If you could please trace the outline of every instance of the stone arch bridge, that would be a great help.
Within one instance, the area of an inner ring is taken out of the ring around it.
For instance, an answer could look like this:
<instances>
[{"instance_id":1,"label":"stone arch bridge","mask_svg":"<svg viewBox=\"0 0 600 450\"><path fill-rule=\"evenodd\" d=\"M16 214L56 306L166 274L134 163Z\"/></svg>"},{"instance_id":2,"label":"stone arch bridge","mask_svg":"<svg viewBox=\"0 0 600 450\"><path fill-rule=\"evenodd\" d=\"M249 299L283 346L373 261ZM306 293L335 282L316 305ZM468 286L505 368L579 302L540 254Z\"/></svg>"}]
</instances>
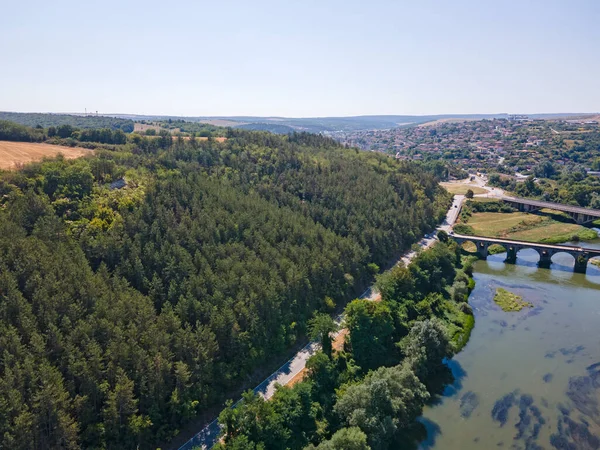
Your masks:
<instances>
[{"instance_id":1,"label":"stone arch bridge","mask_svg":"<svg viewBox=\"0 0 600 450\"><path fill-rule=\"evenodd\" d=\"M507 255L505 263L516 263L517 253L523 249L533 249L537 251L540 257L538 266L548 268L551 264L553 255L561 252L571 254L574 258L575 262L574 267L574 272L581 273L586 273L588 262L591 258L600 257L600 250L560 245L535 243L531 242L506 239L452 234L448 236L461 245L466 242L472 242L477 248L477 252L483 259L487 259L489 246L496 244L502 246L506 251Z\"/></svg>"}]
</instances>

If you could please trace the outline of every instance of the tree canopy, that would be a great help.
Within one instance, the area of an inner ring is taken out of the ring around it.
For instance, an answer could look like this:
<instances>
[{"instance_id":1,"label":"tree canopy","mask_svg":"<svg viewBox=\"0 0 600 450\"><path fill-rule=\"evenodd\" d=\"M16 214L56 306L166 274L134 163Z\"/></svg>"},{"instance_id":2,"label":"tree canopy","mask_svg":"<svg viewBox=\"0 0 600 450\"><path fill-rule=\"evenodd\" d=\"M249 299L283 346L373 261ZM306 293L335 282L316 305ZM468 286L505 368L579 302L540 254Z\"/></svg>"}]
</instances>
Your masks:
<instances>
[{"instance_id":1,"label":"tree canopy","mask_svg":"<svg viewBox=\"0 0 600 450\"><path fill-rule=\"evenodd\" d=\"M382 156L348 150L321 136L302 134L286 136L231 130L226 141L173 139L168 132L155 137L129 135L126 144L113 143L97 149L95 155L77 160L56 159L32 164L19 171L0 173L0 448L148 448L171 439L188 420L220 402L247 380L259 365L282 356L308 332L308 319L356 296L372 276L374 264L381 265L406 248L444 216L449 198L437 185L435 177L418 167ZM250 430L232 438L237 448L265 448L261 436L274 436L276 448L300 448L314 441L325 413L312 401L313 387L298 386L295 391L278 393L281 404L254 405L266 418L264 428ZM342 363L346 375L357 365L351 361L312 365L315 377L326 387L350 375L336 376ZM53 131L79 139L105 130L74 130L62 123Z\"/></svg>"},{"instance_id":2,"label":"tree canopy","mask_svg":"<svg viewBox=\"0 0 600 450\"><path fill-rule=\"evenodd\" d=\"M313 450L348 449L414 449L423 431L416 420L428 400L440 392L439 387L451 380L451 373L443 362L465 343L473 323L473 317L463 298L454 296L450 284L466 278L456 243L439 243L434 248L424 251L407 267L400 266L379 276L377 284L382 294L381 301L356 300L345 306L345 318L348 334L344 350L332 353L318 352L308 360L306 378L292 387L279 387L274 398L268 402L249 390L235 408L225 410L220 417L223 441L219 449L236 448L242 442L250 448L281 448ZM452 269L445 268L447 275L430 286L418 283L423 277L437 278L441 275L428 270L434 260L443 267L450 260ZM302 441L282 441L278 436L287 436L286 431L302 437ZM306 389L307 398L300 401L293 396L299 389ZM308 415L306 408L307 402L312 402L314 415ZM276 431L256 433L257 427ZM282 399L292 400L282 407ZM289 418L304 417L301 422ZM290 416L290 409L296 412ZM280 415L277 410L286 411Z\"/></svg>"}]
</instances>

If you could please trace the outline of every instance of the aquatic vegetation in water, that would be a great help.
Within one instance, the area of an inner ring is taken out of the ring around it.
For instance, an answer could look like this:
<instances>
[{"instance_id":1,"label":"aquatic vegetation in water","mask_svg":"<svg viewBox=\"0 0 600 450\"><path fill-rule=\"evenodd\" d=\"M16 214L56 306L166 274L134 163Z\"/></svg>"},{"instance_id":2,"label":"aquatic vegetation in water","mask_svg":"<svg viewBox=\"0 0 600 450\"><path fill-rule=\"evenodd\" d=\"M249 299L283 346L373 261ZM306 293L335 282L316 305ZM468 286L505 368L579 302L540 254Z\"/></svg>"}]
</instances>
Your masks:
<instances>
[{"instance_id":1,"label":"aquatic vegetation in water","mask_svg":"<svg viewBox=\"0 0 600 450\"><path fill-rule=\"evenodd\" d=\"M515 425L517 432L513 439L523 441L527 450L535 450L543 448L535 443L538 438L542 427L547 421L542 415L541 411L534 403L533 397L528 394L523 394L519 395L519 391L515 390L499 399L495 404L492 410L492 419L499 422L501 426L505 425L508 419L510 410L514 406L519 407L519 420Z\"/></svg>"},{"instance_id":2,"label":"aquatic vegetation in water","mask_svg":"<svg viewBox=\"0 0 600 450\"><path fill-rule=\"evenodd\" d=\"M567 395L580 414L571 414L571 410L559 403L558 408L561 414L558 419L557 432L551 435L550 442L555 449L592 450L600 449L600 438L590 430L590 422L586 419L591 419L595 424L600 425L600 378L600 363L596 363L587 367L587 375L570 377Z\"/></svg>"},{"instance_id":3,"label":"aquatic vegetation in water","mask_svg":"<svg viewBox=\"0 0 600 450\"><path fill-rule=\"evenodd\" d=\"M491 413L492 419L498 422L503 426L506 422L508 418L508 414L511 408L515 402L518 391L514 391L508 394L507 394L501 398L495 403Z\"/></svg>"},{"instance_id":4,"label":"aquatic vegetation in water","mask_svg":"<svg viewBox=\"0 0 600 450\"><path fill-rule=\"evenodd\" d=\"M557 433L552 434L550 438L550 442L553 447L557 449L578 450L596 450L600 448L600 439L589 431L589 425L584 422L577 422L567 415L563 415L558 420Z\"/></svg>"},{"instance_id":5,"label":"aquatic vegetation in water","mask_svg":"<svg viewBox=\"0 0 600 450\"><path fill-rule=\"evenodd\" d=\"M462 417L467 418L471 416L472 412L476 409L479 404L479 398L477 394L471 391L468 391L461 397L460 402L460 412Z\"/></svg>"},{"instance_id":6,"label":"aquatic vegetation in water","mask_svg":"<svg viewBox=\"0 0 600 450\"><path fill-rule=\"evenodd\" d=\"M532 303L524 301L522 297L508 291L502 288L497 288L496 292L494 296L494 302L500 306L504 312L514 312L522 310L525 307L533 307Z\"/></svg>"},{"instance_id":7,"label":"aquatic vegetation in water","mask_svg":"<svg viewBox=\"0 0 600 450\"><path fill-rule=\"evenodd\" d=\"M560 348L559 350L562 355L567 356L574 355L578 353L579 353L585 349L585 346L581 345L568 349L569 348Z\"/></svg>"},{"instance_id":8,"label":"aquatic vegetation in water","mask_svg":"<svg viewBox=\"0 0 600 450\"><path fill-rule=\"evenodd\" d=\"M551 382L554 374L548 373L542 377L544 382L547 383Z\"/></svg>"},{"instance_id":9,"label":"aquatic vegetation in water","mask_svg":"<svg viewBox=\"0 0 600 450\"><path fill-rule=\"evenodd\" d=\"M569 380L569 385L566 394L580 412L591 419L600 426L600 403L599 399L600 389L600 362L587 367L588 375L572 377Z\"/></svg>"}]
</instances>

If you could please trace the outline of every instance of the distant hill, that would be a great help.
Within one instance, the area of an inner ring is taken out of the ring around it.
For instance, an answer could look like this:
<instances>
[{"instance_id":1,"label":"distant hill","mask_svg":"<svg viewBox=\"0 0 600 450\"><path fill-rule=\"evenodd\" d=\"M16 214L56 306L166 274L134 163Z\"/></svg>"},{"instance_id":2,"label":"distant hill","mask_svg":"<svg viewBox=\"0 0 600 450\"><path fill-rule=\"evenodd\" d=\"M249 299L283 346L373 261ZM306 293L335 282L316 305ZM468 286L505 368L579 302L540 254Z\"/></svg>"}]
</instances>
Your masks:
<instances>
[{"instance_id":1,"label":"distant hill","mask_svg":"<svg viewBox=\"0 0 600 450\"><path fill-rule=\"evenodd\" d=\"M195 117L173 116L160 116L121 114L110 114L114 117L135 120L163 121L170 119L174 121L183 120L190 122L196 122L254 130L264 130L285 135L291 131L306 131L316 133L329 133L385 129L417 125L440 120L457 119L475 120L501 118L508 118L509 113L499 113L497 114L453 114L431 115L374 115L343 117L324 117L302 118L240 116L201 116ZM530 118L545 119L551 119L587 115L580 113L551 113L549 114L528 114Z\"/></svg>"},{"instance_id":2,"label":"distant hill","mask_svg":"<svg viewBox=\"0 0 600 450\"><path fill-rule=\"evenodd\" d=\"M235 128L257 131L266 131L277 134L288 134L296 131L293 127L276 123L248 123L246 124L236 125Z\"/></svg>"},{"instance_id":3,"label":"distant hill","mask_svg":"<svg viewBox=\"0 0 600 450\"><path fill-rule=\"evenodd\" d=\"M5 112L0 112L0 120L4 120L13 122L32 127L40 126L46 128L51 126L70 125L77 128L87 129L88 128L109 128L114 130L119 129L125 132L132 132L134 127L134 120L108 116L56 114L48 113L27 113Z\"/></svg>"},{"instance_id":4,"label":"distant hill","mask_svg":"<svg viewBox=\"0 0 600 450\"><path fill-rule=\"evenodd\" d=\"M409 115L383 115L339 117L292 118L278 117L230 116L185 117L179 116L156 116L121 114L114 114L110 116L135 120L163 121L170 119L174 121L181 120L214 124L220 122L232 127L256 130L267 130L276 133L288 133L292 131L306 131L316 133L346 131L354 131L374 129L386 129L414 125L446 118L459 118L478 119L507 117L509 114L447 115L413 116Z\"/></svg>"},{"instance_id":5,"label":"distant hill","mask_svg":"<svg viewBox=\"0 0 600 450\"><path fill-rule=\"evenodd\" d=\"M69 124L78 128L120 128L127 132L133 131L133 121L174 122L201 123L217 126L222 126L252 130L262 130L280 134L287 134L294 131L305 131L315 133L326 133L347 132L367 130L377 130L418 125L441 120L475 120L501 118L508 118L509 114L505 113L491 114L453 114L431 115L373 115L342 117L324 117L302 118L239 116L197 116L199 117L124 114L109 114L102 116L86 116L59 114L19 113L0 112L0 120L7 120L34 127L38 125L45 127ZM528 114L529 117L536 119L551 119L590 115L579 113L551 113L549 114Z\"/></svg>"}]
</instances>

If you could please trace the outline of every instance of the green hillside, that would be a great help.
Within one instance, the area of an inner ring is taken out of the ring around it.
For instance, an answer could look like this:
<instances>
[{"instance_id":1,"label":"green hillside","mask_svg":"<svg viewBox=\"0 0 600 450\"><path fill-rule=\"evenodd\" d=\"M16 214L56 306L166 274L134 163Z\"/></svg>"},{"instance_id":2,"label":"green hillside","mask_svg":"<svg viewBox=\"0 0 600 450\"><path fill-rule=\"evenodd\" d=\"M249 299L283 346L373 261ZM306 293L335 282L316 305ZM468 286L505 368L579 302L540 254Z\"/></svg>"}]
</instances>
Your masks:
<instances>
[{"instance_id":1,"label":"green hillside","mask_svg":"<svg viewBox=\"0 0 600 450\"><path fill-rule=\"evenodd\" d=\"M315 311L331 312L332 307L352 299L371 279L376 264L381 266L433 228L443 216L449 200L432 176L421 169L384 156L344 149L327 138L305 134L286 136L231 130L225 142L128 135L126 144L96 150L95 156L69 161L60 159L30 165L20 171L0 174L0 396L0 448L147 448L170 439L188 420L221 401L243 384L258 366L281 357L306 333L307 321Z\"/></svg>"}]
</instances>

